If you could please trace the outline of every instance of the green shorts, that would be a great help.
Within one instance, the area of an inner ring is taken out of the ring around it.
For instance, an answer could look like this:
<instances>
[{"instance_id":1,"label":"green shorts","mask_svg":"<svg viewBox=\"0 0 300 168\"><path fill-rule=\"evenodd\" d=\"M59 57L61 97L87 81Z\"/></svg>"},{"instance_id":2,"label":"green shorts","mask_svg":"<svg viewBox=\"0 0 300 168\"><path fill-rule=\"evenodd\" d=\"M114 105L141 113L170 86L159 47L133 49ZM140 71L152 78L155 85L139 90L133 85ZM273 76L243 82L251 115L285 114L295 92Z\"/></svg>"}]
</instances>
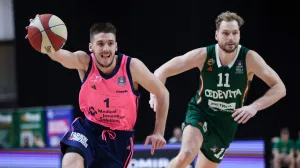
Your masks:
<instances>
[{"instance_id":1,"label":"green shorts","mask_svg":"<svg viewBox=\"0 0 300 168\"><path fill-rule=\"evenodd\" d=\"M189 107L187 111L185 120L182 128L183 130L185 126L190 125L194 126L200 130L203 136L203 143L200 149L201 151L207 159L211 161L216 163L220 163L222 160L225 154L228 147L229 147L232 140L230 138L226 138L226 136L220 134L220 130L218 128L212 121L211 117L209 117L206 113L202 111L198 108L193 107Z\"/></svg>"}]
</instances>

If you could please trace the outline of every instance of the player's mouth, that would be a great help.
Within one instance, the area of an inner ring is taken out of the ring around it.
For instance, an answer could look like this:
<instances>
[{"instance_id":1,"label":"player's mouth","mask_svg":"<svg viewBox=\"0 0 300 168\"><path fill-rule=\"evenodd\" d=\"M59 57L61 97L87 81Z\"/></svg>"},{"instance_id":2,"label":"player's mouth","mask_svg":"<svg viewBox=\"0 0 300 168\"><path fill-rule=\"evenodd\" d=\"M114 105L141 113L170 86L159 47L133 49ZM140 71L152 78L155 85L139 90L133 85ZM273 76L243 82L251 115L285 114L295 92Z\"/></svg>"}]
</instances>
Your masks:
<instances>
[{"instance_id":1,"label":"player's mouth","mask_svg":"<svg viewBox=\"0 0 300 168\"><path fill-rule=\"evenodd\" d=\"M110 54L106 55L108 54L103 54L102 53L101 58L106 59L108 59L112 56Z\"/></svg>"}]
</instances>

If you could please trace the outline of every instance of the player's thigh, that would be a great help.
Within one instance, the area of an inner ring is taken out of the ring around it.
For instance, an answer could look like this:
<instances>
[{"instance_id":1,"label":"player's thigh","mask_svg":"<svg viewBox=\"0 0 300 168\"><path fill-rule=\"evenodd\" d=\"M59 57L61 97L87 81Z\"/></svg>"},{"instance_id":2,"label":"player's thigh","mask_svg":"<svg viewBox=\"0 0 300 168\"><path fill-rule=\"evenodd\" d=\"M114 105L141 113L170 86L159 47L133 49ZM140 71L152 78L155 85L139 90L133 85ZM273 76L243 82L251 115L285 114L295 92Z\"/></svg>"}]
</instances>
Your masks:
<instances>
[{"instance_id":1,"label":"player's thigh","mask_svg":"<svg viewBox=\"0 0 300 168\"><path fill-rule=\"evenodd\" d=\"M199 152L195 168L217 168L218 164L218 163L213 162L207 159L201 151L199 151Z\"/></svg>"},{"instance_id":2,"label":"player's thigh","mask_svg":"<svg viewBox=\"0 0 300 168\"><path fill-rule=\"evenodd\" d=\"M62 168L84 168L84 159L80 154L72 152L70 152L66 153L63 157L62 162Z\"/></svg>"},{"instance_id":3,"label":"player's thigh","mask_svg":"<svg viewBox=\"0 0 300 168\"><path fill-rule=\"evenodd\" d=\"M188 152L195 156L196 156L201 146L203 141L203 137L199 129L191 125L186 125L183 131L182 142L181 152Z\"/></svg>"}]
</instances>

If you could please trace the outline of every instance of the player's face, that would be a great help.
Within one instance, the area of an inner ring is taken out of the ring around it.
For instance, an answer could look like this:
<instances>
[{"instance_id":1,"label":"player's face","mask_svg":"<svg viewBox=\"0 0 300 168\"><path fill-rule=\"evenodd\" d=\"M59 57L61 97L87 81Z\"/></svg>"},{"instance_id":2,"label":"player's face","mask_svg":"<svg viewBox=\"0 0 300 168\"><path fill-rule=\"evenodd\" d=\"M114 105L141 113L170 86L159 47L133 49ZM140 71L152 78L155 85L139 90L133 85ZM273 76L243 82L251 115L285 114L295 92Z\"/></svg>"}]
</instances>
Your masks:
<instances>
[{"instance_id":1,"label":"player's face","mask_svg":"<svg viewBox=\"0 0 300 168\"><path fill-rule=\"evenodd\" d=\"M113 63L115 57L115 53L117 49L117 44L115 36L113 33L97 33L99 34L95 34L90 45L90 51L94 53L96 60L100 66L105 67L110 67Z\"/></svg>"},{"instance_id":2,"label":"player's face","mask_svg":"<svg viewBox=\"0 0 300 168\"><path fill-rule=\"evenodd\" d=\"M289 134L284 132L282 133L281 134L281 138L283 141L287 141L289 138Z\"/></svg>"},{"instance_id":3,"label":"player's face","mask_svg":"<svg viewBox=\"0 0 300 168\"><path fill-rule=\"evenodd\" d=\"M222 50L226 52L226 53L230 53L234 52L237 47L238 47L240 39L240 34L239 27L237 21L233 20L235 21L225 22L227 21L222 21L218 30L216 30L216 37L215 37L218 42L218 44Z\"/></svg>"}]
</instances>

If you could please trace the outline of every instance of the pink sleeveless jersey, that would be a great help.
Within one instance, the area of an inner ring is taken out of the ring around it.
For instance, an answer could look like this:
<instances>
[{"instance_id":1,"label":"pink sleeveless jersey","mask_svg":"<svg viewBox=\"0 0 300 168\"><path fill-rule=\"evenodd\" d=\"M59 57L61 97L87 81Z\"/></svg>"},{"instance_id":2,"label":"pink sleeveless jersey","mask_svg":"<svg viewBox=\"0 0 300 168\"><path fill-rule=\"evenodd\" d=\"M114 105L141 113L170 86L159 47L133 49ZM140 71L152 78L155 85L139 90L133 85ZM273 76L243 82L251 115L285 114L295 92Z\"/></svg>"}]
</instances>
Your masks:
<instances>
[{"instance_id":1,"label":"pink sleeveless jersey","mask_svg":"<svg viewBox=\"0 0 300 168\"><path fill-rule=\"evenodd\" d=\"M106 75L101 72L96 66L94 54L91 54L91 59L88 71L85 78L84 82L81 88L79 96L79 103L81 111L84 112L87 119L95 123L108 127L113 130L130 130L133 128L136 121L137 114L138 102L139 97L137 92L134 90L129 67L131 58L127 56L120 54L118 57L117 64L115 69L111 75Z\"/></svg>"}]
</instances>

